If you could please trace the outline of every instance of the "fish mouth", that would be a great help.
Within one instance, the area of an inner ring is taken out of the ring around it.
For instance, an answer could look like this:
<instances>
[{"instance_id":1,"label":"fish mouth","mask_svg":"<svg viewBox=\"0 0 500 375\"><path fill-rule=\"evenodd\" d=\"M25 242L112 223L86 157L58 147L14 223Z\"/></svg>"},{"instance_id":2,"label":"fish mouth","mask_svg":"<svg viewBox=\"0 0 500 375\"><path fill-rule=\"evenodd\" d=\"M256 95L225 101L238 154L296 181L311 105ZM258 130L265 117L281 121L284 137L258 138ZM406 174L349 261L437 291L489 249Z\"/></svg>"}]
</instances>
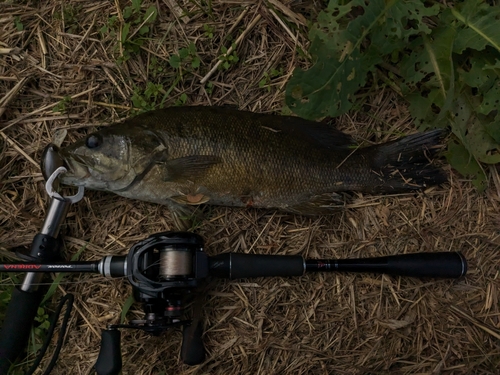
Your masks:
<instances>
[{"instance_id":1,"label":"fish mouth","mask_svg":"<svg viewBox=\"0 0 500 375\"><path fill-rule=\"evenodd\" d=\"M67 172L61 175L61 179L63 183L73 185L83 185L82 180L83 180L91 176L90 170L86 158L79 155L69 154L61 150L59 153L62 161L62 165L67 169Z\"/></svg>"}]
</instances>

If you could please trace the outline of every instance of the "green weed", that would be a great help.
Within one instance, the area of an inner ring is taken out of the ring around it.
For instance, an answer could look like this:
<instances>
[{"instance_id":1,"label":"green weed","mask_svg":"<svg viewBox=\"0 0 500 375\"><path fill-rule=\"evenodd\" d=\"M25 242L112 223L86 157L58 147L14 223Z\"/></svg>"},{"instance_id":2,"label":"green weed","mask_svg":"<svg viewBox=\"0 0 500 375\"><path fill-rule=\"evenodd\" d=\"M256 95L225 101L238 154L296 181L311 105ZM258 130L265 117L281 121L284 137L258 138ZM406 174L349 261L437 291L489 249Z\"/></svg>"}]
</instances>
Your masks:
<instances>
[{"instance_id":1,"label":"green weed","mask_svg":"<svg viewBox=\"0 0 500 375\"><path fill-rule=\"evenodd\" d=\"M204 35L210 39L213 39L214 35L215 29L214 27L207 24L204 24L203 27L204 31Z\"/></svg>"},{"instance_id":2,"label":"green weed","mask_svg":"<svg viewBox=\"0 0 500 375\"><path fill-rule=\"evenodd\" d=\"M144 10L142 8L142 0L132 0L131 5L124 8L122 14L124 22L120 24L119 19L115 16L110 17L107 23L100 28L100 33L103 38L107 34L114 36L119 35L119 43L114 49L121 52L117 62L122 63L128 60L133 55L139 52L149 32L157 17L158 12L156 6L151 6Z\"/></svg>"},{"instance_id":3,"label":"green weed","mask_svg":"<svg viewBox=\"0 0 500 375\"><path fill-rule=\"evenodd\" d=\"M273 78L275 78L279 77L283 75L283 68L279 68L281 69L272 69L270 73L265 72L263 77L259 82L259 88L266 88L269 93L271 89L271 88L270 84Z\"/></svg>"},{"instance_id":4,"label":"green weed","mask_svg":"<svg viewBox=\"0 0 500 375\"><path fill-rule=\"evenodd\" d=\"M173 54L170 58L169 63L173 68L178 69L180 74L182 75L183 70L187 70L196 69L200 67L201 61L197 53L196 47L194 43L189 43L188 47L180 49L178 54Z\"/></svg>"},{"instance_id":5,"label":"green weed","mask_svg":"<svg viewBox=\"0 0 500 375\"><path fill-rule=\"evenodd\" d=\"M147 82L145 90L140 90L137 86L134 90L133 95L131 99L134 107L143 111L147 111L152 110L158 108L162 108L164 103L166 99L167 93L164 88L162 84L155 84L151 82Z\"/></svg>"},{"instance_id":6,"label":"green weed","mask_svg":"<svg viewBox=\"0 0 500 375\"><path fill-rule=\"evenodd\" d=\"M62 100L55 105L52 110L54 111L52 112L58 112L63 114L67 112L66 111L67 109L69 104L71 104L72 100L71 96L64 96Z\"/></svg>"},{"instance_id":7,"label":"green weed","mask_svg":"<svg viewBox=\"0 0 500 375\"><path fill-rule=\"evenodd\" d=\"M64 21L65 31L71 34L77 33L79 28L78 18L82 9L81 5L76 6L69 4L67 5L62 5L62 11L56 12L54 14L54 19Z\"/></svg>"},{"instance_id":8,"label":"green weed","mask_svg":"<svg viewBox=\"0 0 500 375\"><path fill-rule=\"evenodd\" d=\"M222 54L219 58L222 62L222 64L220 65L222 69L227 70L232 66L236 64L239 60L239 58L237 55L235 42L234 44L233 42L232 47L233 51L232 52L228 54L228 50L226 47L222 46L221 50Z\"/></svg>"},{"instance_id":9,"label":"green weed","mask_svg":"<svg viewBox=\"0 0 500 375\"><path fill-rule=\"evenodd\" d=\"M21 21L19 16L15 16L14 18L14 22L15 26L18 31L22 31L24 30L24 26L22 22Z\"/></svg>"}]
</instances>

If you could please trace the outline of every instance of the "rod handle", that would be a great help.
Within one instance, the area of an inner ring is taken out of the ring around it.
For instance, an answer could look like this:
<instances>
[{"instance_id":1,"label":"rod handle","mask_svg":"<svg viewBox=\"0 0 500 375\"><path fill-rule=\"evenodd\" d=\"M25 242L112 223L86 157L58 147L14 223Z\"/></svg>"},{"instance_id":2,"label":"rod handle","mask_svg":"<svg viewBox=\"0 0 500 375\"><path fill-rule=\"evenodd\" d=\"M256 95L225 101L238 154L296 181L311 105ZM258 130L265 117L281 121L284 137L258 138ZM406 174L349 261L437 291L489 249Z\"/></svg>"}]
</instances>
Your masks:
<instances>
[{"instance_id":1,"label":"rod handle","mask_svg":"<svg viewBox=\"0 0 500 375\"><path fill-rule=\"evenodd\" d=\"M42 292L38 290L34 292L26 292L16 287L13 291L11 300L8 306L0 335L0 374L7 374L10 367L23 352L27 344L34 319L37 313L38 307L42 297Z\"/></svg>"},{"instance_id":2,"label":"rod handle","mask_svg":"<svg viewBox=\"0 0 500 375\"><path fill-rule=\"evenodd\" d=\"M305 268L304 258L300 256L270 255L244 254L238 253L226 253L209 258L209 273L213 276L233 279L259 277L277 277L300 276L304 274Z\"/></svg>"},{"instance_id":3,"label":"rod handle","mask_svg":"<svg viewBox=\"0 0 500 375\"><path fill-rule=\"evenodd\" d=\"M467 269L467 263L465 258L460 252L437 252L433 253L419 253L390 256L387 257L387 267L390 274L403 276L414 277L449 278L459 278L465 276Z\"/></svg>"},{"instance_id":4,"label":"rod handle","mask_svg":"<svg viewBox=\"0 0 500 375\"><path fill-rule=\"evenodd\" d=\"M102 331L101 345L97 361L94 367L98 375L118 375L122 368L121 345L121 334L119 330L115 329L109 329Z\"/></svg>"},{"instance_id":5,"label":"rod handle","mask_svg":"<svg viewBox=\"0 0 500 375\"><path fill-rule=\"evenodd\" d=\"M327 267L329 271L347 272L365 272L382 273L395 276L430 278L459 278L465 275L467 271L467 263L463 255L458 252L428 252L426 253L417 253L371 258L347 259L340 259L335 261ZM323 271L323 267L318 267L319 264L323 265L327 264L328 260L315 260L307 263L307 270L318 271Z\"/></svg>"}]
</instances>

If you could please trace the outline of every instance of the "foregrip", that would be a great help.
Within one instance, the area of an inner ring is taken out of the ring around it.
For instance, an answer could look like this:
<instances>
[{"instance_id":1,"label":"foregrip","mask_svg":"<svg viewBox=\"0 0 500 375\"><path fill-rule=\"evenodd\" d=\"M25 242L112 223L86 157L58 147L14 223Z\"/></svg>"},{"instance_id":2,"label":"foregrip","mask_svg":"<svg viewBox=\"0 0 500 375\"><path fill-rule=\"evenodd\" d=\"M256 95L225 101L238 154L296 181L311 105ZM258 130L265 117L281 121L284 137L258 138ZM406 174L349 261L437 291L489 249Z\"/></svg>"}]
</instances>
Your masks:
<instances>
[{"instance_id":1,"label":"foregrip","mask_svg":"<svg viewBox=\"0 0 500 375\"><path fill-rule=\"evenodd\" d=\"M304 274L305 270L305 263L302 256L263 255L232 253L226 253L209 258L209 272L211 276L233 279L259 277L275 277L300 276Z\"/></svg>"},{"instance_id":2,"label":"foregrip","mask_svg":"<svg viewBox=\"0 0 500 375\"><path fill-rule=\"evenodd\" d=\"M42 297L42 292L38 290L34 292L26 292L21 290L16 287L13 291L11 300L8 306L0 335L0 375L6 375L10 367L16 360L18 356L22 353L26 346L34 319L37 313L38 307Z\"/></svg>"}]
</instances>

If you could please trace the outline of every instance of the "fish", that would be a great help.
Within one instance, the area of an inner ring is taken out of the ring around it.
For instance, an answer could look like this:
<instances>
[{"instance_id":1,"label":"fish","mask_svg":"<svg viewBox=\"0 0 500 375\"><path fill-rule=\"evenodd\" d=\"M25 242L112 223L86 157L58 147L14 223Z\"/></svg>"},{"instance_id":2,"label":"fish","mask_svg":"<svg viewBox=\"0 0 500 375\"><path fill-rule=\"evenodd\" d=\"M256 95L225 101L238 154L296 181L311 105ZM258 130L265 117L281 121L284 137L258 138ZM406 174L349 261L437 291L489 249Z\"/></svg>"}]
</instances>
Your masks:
<instances>
[{"instance_id":1,"label":"fish","mask_svg":"<svg viewBox=\"0 0 500 375\"><path fill-rule=\"evenodd\" d=\"M61 183L115 193L123 197L167 205L174 209L207 204L211 205L237 207L271 208L296 214L313 215L331 214L346 204L345 193L387 194L412 192L445 182L447 177L443 170L433 163L443 135L441 129L410 135L386 143L361 147L348 135L324 123L302 119L298 117L256 113L223 107L197 106L185 106L153 110L103 128L57 151L68 170L61 178Z\"/></svg>"}]
</instances>

